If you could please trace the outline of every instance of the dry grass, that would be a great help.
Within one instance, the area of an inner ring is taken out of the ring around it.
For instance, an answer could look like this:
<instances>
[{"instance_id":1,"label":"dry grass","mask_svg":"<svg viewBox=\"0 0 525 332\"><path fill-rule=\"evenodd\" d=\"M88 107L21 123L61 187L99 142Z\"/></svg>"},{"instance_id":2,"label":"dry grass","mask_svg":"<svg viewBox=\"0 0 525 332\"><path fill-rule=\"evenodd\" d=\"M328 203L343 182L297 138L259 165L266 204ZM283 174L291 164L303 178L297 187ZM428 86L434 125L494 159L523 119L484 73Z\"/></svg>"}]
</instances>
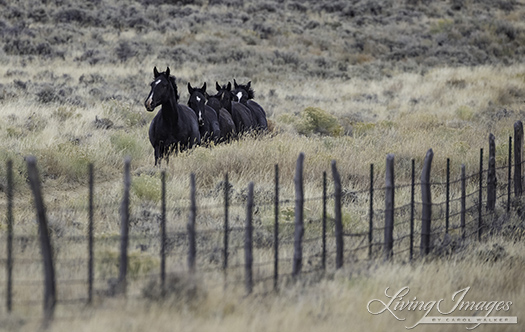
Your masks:
<instances>
[{"instance_id":1,"label":"dry grass","mask_svg":"<svg viewBox=\"0 0 525 332\"><path fill-rule=\"evenodd\" d=\"M347 267L334 275L330 274L319 281L304 280L281 285L281 293L277 294L242 297L242 286L231 286L227 290L213 286L205 287L205 293L193 300L175 295L163 301L109 299L91 309L85 309L79 316L76 310L60 305L57 311L57 320L50 331L94 331L141 331L148 329L159 331L171 331L175 329L194 331L210 330L219 331L272 331L279 330L302 331L315 331L322 328L337 331L346 331L350 326L356 330L382 331L387 330L404 331L406 326L412 326L423 316L423 312L397 312L400 318L406 317L406 321L397 321L389 312L374 316L367 312L367 303L374 299L387 300L384 294L385 288L389 287L389 294L406 286L410 288L409 299L416 297L420 301L443 300L442 311L453 307L452 294L466 287L471 287L465 300L474 301L511 301L510 312L499 311L496 315L519 316L521 307L525 305L524 287L519 281L525 258L522 241L510 245L505 238L494 238L487 242L473 246L465 253L449 259L438 259L413 265L385 264ZM38 314L29 318L22 313L18 312L3 321L7 330L30 331L38 327ZM456 331L472 325L419 325L416 329L422 331ZM477 328L495 331L520 331L522 326L518 325L483 325ZM495 261L489 258L491 253L500 253L503 258ZM435 308L431 315L437 315ZM184 285L190 287L187 280Z\"/></svg>"},{"instance_id":2,"label":"dry grass","mask_svg":"<svg viewBox=\"0 0 525 332\"><path fill-rule=\"evenodd\" d=\"M0 191L5 191L5 161L12 158L15 168L15 234L37 236L30 193L26 184L25 155L37 156L52 227L57 237L86 233L87 164L94 163L96 171L96 235L104 240L118 233L123 157L132 155L132 231L139 235L157 234L160 171L166 169L170 227L175 230L185 226L189 192L189 173L196 173L199 203L203 207L198 226L212 228L221 225L221 184L226 171L232 184L232 220L242 221L245 189L250 181L255 181L257 203L272 202L274 164L280 164L281 198L293 198L293 179L297 154L305 152L305 197L320 197L323 171L329 171L330 161L336 159L346 190L365 190L369 183L369 164L375 164L377 186L382 187L386 153L395 153L396 184L409 183L411 158L415 159L418 173L428 148L434 149L433 180L443 182L447 157L452 161L452 178L458 178L460 165L465 163L468 174L478 171L479 149L487 147L488 133L496 135L497 165L505 164L514 122L524 117L525 86L523 4L515 1L394 2L381 4L365 1L350 3L335 1L287 2L193 1L176 5L160 0L123 1L101 0L80 3L68 0L35 7L31 0L8 5L0 18L3 46L0 55ZM201 277L203 297L178 299L175 295L164 302L141 299L105 299L91 308L59 306L53 331L225 330L273 331L278 330L405 330L405 324L385 314L373 317L366 310L367 301L382 296L385 288L397 289L408 285L419 299L450 298L455 291L470 285L472 299L514 301L510 313L517 316L525 298L519 273L524 269L523 243L520 236L505 234L471 246L458 255L410 264L359 263L318 279L283 282L280 293L245 297L241 285L231 285L226 292L211 281L222 276ZM162 69L168 65L177 77L182 104L187 102L186 84L252 80L258 102L266 108L274 130L269 136L244 139L209 149L200 147L171 159L169 166L153 167L153 152L146 133L153 115L143 108L154 65ZM34 330L39 324L40 308L18 306L12 315L0 316L0 330ZM158 268L157 248L154 244L143 253L135 247L132 254L137 273L148 273ZM103 270L96 271L101 280L114 276L116 248L103 240L97 252ZM344 211L345 225L361 230L366 224L364 208L347 203ZM311 106L320 116L338 122L334 130L315 130L303 111ZM66 260L83 256L81 245L64 241L58 255ZM318 219L322 212L318 201L308 202L307 218ZM40 265L31 264L17 276L40 276ZM271 211L263 209L257 220L264 226L271 224ZM95 117L108 119L114 124L109 129L96 127ZM36 245L18 255L29 259L39 255ZM513 216L509 222L517 233L524 228L520 218ZM22 300L35 299L29 287L16 294ZM78 267L62 277L78 278L84 271ZM501 331L521 330L520 325L498 326ZM283 219L290 216L291 206L282 206ZM404 192L395 198L398 206L408 198ZM496 262L485 257L503 252ZM139 294L144 286L139 283L131 291ZM437 189L435 198L440 201L445 193ZM418 315L409 314L406 322L416 321ZM5 196L0 194L0 208L5 206ZM457 331L457 326L448 326L444 330ZM423 325L418 330L438 330ZM2 218L0 230L7 228Z\"/></svg>"}]
</instances>

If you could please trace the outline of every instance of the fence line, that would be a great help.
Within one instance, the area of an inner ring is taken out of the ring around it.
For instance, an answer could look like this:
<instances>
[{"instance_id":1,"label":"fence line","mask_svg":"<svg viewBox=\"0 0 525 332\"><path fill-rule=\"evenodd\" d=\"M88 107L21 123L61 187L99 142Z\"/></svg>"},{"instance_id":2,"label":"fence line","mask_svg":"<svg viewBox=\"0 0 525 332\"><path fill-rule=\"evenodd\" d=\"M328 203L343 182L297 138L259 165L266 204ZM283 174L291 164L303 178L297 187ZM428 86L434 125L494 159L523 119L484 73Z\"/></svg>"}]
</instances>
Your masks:
<instances>
[{"instance_id":1,"label":"fence line","mask_svg":"<svg viewBox=\"0 0 525 332\"><path fill-rule=\"evenodd\" d=\"M169 278L176 271L195 273L222 273L225 287L233 282L243 280L247 294L253 293L259 284L277 291L280 279L323 271L332 266L336 269L353 262L376 259L381 256L388 261L400 256L409 261L424 257L443 246L431 241L458 231L460 240L475 236L479 241L490 226L488 218L493 217L497 202L506 196L505 211L510 212L512 193L518 198L522 192L521 155L523 129L520 121L515 126L515 146L509 136L508 165L496 167L494 135L489 136L488 169L483 169L483 149L480 150L480 171L467 175L463 164L460 177L454 180L450 179L450 159L447 159L446 183L431 182L432 148L427 152L419 184L415 180L415 160L411 164L411 184L396 185L394 179L394 155L388 155L384 186L375 186L374 164L370 164L370 188L358 191L343 191L335 160L331 162L334 193L328 193L326 172L323 173L322 196L304 198L303 185L303 165L305 156L301 153L297 161L295 179L295 199L281 198L279 194L279 167L275 164L275 191L272 200L255 203L253 182L249 184L247 202L232 202L230 198L230 184L226 173L223 183L224 203L217 205L197 205L195 175L190 176L190 197L188 206L170 206L169 209L188 213L187 229L167 229L166 174L161 172L161 191L160 212L159 229L150 234L129 234L133 213L130 206L129 192L131 182L129 158L125 160L123 197L120 206L121 236L94 236L94 194L93 165L89 166L87 215L88 223L86 236L53 236L57 250L62 250L56 243L62 242L72 246L87 241L87 258L60 259L60 253L54 252L57 260L53 263L53 254L44 205L34 158L27 158L27 167L40 227L39 236L43 260L24 258L24 252L37 245L37 237L32 235L13 235L13 196L12 161L7 161L7 217L6 258L0 258L0 262L6 266L6 312L12 312L13 306L38 305L39 301L13 301L13 287L44 285L44 325L52 321L55 303L92 303L95 296L127 295L128 282L147 282L153 278L160 281L160 296L168 295ZM132 244L142 251L148 251L150 247L159 247L160 270L158 274L149 270L130 273L134 257L128 251ZM363 196L368 207L361 216L368 220L368 227L345 229L342 210L346 205L357 206ZM222 227L196 228L199 215L224 208L224 222ZM45 272L43 280L16 279L15 268L28 268L41 261ZM119 260L94 258L95 246L107 245L120 240ZM273 227L254 226L254 210L273 207L274 215ZM318 220L304 221L304 202L318 202L322 204L322 217ZM232 224L231 207L246 207L244 225ZM85 266L85 277L80 277L68 271L57 279L54 271L73 266ZM294 223L281 222L281 210L294 203ZM395 206L395 197L398 190L409 190L410 198L408 203ZM432 202L432 189L445 187L445 202ZM77 286L87 286L87 292L67 290L72 297L64 297L64 288ZM498 171L507 171L507 183L500 184L496 180ZM451 185L460 185L460 197L451 197ZM327 206L330 199L334 204L334 217L328 217ZM473 184L477 181L477 189L467 194L466 185L469 180ZM118 278L111 278L113 265L118 261ZM413 244L420 240L420 255L414 255ZM384 196L384 209L375 208L379 199ZM416 186L420 187L421 201L416 201ZM58 280L60 287L58 298L55 284ZM180 259L187 255L187 265ZM116 204L103 204L110 209ZM384 224L376 220L384 216ZM97 272L96 267L109 271ZM202 247L212 243L212 249ZM108 288L101 293L99 286ZM452 211L459 203L459 211ZM433 226L430 221L442 223ZM168 274L168 257L171 268ZM486 201L482 196L486 189ZM244 259L238 255L244 251ZM512 178L512 165L515 171Z\"/></svg>"}]
</instances>

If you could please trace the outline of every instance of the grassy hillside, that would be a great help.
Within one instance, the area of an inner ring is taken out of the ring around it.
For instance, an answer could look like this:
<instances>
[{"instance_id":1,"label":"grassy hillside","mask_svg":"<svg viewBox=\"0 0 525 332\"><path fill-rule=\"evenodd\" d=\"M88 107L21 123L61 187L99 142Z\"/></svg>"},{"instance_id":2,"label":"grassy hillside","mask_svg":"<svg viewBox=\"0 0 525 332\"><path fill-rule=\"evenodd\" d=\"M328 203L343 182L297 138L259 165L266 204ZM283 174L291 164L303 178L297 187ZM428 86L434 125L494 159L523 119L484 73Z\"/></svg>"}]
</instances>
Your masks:
<instances>
[{"instance_id":1,"label":"grassy hillside","mask_svg":"<svg viewBox=\"0 0 525 332\"><path fill-rule=\"evenodd\" d=\"M377 187L383 184L386 153L395 153L397 184L409 183L411 158L415 159L418 173L427 150L432 147L435 153L432 172L434 181L444 181L446 158L451 158L453 178L458 178L460 165L465 164L469 174L479 170L479 148L486 148L489 132L496 136L498 166L507 162L508 140L515 122L525 116L525 2L513 0L389 1L356 0L352 1L126 0L25 0L0 2L0 207L5 206L5 161L12 158L15 168L15 230L21 234L35 234L34 213L26 178L24 155L36 155L41 173L46 201L55 229L66 235L82 235L86 227L85 212L88 163L94 163L96 171L96 231L100 237L119 233L118 205L121 198L123 157L132 156L134 217L140 221L132 230L145 233L156 227L160 168L168 172L168 202L187 206L190 172L196 173L199 204L221 205L220 182L228 171L233 187L234 214L241 216L247 182L254 181L258 201L271 200L274 164L280 164L282 197L293 199L293 177L297 155L305 151L305 188L307 197L320 197L322 171L329 171L330 161L336 158L346 190L367 189L370 163L375 163ZM73 324L78 330L139 331L153 325L160 330L171 330L173 321L191 330L216 329L247 330L304 330L322 328L346 330L349 325L380 331L391 325L393 317L376 317L366 313L366 302L383 294L385 287L399 288L408 284L423 297L440 299L465 286L484 286L471 291L479 299L510 299L515 301L513 315L523 306L524 293L517 274L524 268L522 219L512 215L513 235L496 237L481 245L471 244L465 254L412 265L395 264L349 267L318 282L293 285L282 294L243 298L241 288L226 294L210 285L198 309L191 303L158 304L141 301L109 300L102 305L109 314L97 307L81 318L55 327L59 332ZM148 126L156 111L148 114L143 105L156 66L163 71L168 65L177 79L182 104L188 102L187 81L194 85L252 81L256 100L266 109L273 132L262 138L247 137L231 144L193 150L171 158L169 166L154 167L153 150L148 140ZM29 310L0 320L0 330L33 329ZM172 212L174 227L183 227L187 217L175 208ZM208 213L204 224L214 227L222 221L216 212ZM502 259L485 260L485 253L499 252L498 245L504 249ZM313 202L308 214L318 216L321 208ZM152 250L143 254L150 260L158 254ZM101 125L96 119L111 120L111 125ZM434 289L426 289L430 278L436 283ZM345 211L348 215L359 216L361 212ZM0 231L5 229L4 219L0 218ZM519 326L502 326L511 330L520 330ZM115 315L120 318L117 323L109 321ZM65 316L77 315L66 310Z\"/></svg>"}]
</instances>

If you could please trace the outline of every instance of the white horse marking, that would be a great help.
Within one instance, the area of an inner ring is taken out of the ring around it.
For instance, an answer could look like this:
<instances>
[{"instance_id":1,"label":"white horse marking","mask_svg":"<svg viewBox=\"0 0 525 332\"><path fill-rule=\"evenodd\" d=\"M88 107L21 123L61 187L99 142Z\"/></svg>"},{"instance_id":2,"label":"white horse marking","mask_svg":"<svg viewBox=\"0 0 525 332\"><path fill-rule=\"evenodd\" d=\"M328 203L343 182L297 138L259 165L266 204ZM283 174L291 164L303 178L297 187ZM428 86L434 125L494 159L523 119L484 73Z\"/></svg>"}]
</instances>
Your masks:
<instances>
[{"instance_id":1,"label":"white horse marking","mask_svg":"<svg viewBox=\"0 0 525 332\"><path fill-rule=\"evenodd\" d=\"M152 89L152 90L149 97L146 102L147 106L150 107L151 107L152 102L153 104L154 89ZM159 80L155 81L155 86L156 86L161 82L160 78Z\"/></svg>"},{"instance_id":2,"label":"white horse marking","mask_svg":"<svg viewBox=\"0 0 525 332\"><path fill-rule=\"evenodd\" d=\"M241 99L243 95L242 92L238 92L237 94L238 102L241 102Z\"/></svg>"},{"instance_id":3,"label":"white horse marking","mask_svg":"<svg viewBox=\"0 0 525 332\"><path fill-rule=\"evenodd\" d=\"M200 102L201 100L202 99L198 96L196 96L197 101Z\"/></svg>"}]
</instances>

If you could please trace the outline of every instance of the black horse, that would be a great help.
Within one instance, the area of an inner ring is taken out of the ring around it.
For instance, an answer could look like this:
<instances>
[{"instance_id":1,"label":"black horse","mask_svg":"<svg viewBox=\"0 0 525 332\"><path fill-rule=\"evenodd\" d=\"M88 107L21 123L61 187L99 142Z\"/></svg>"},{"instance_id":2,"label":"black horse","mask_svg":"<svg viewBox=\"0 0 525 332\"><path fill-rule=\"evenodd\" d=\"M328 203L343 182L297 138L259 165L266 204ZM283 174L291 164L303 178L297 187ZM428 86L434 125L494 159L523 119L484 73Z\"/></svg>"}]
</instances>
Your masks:
<instances>
[{"instance_id":1,"label":"black horse","mask_svg":"<svg viewBox=\"0 0 525 332\"><path fill-rule=\"evenodd\" d=\"M201 137L201 141L212 142L216 144L219 142L221 136L218 117L216 111L211 107L206 104L206 83L200 88L193 88L189 82L188 84L188 90L190 97L188 101L188 106L193 109L198 118L199 128Z\"/></svg>"},{"instance_id":2,"label":"black horse","mask_svg":"<svg viewBox=\"0 0 525 332\"><path fill-rule=\"evenodd\" d=\"M218 95L220 95L221 106L225 109L230 113L235 124L236 130L239 135L250 132L255 128L255 123L250 110L245 106L238 102L233 101L234 97L233 93L231 90L231 84L232 83L228 82L227 86L223 86L220 90L218 88Z\"/></svg>"},{"instance_id":3,"label":"black horse","mask_svg":"<svg viewBox=\"0 0 525 332\"><path fill-rule=\"evenodd\" d=\"M226 109L222 107L221 102L223 90L226 90L226 86L222 87L216 81L216 88L218 92L216 95L209 95L206 93L207 100L207 105L212 107L217 113L219 122L220 132L220 142L227 142L237 137L237 132L235 124L230 113Z\"/></svg>"},{"instance_id":4,"label":"black horse","mask_svg":"<svg viewBox=\"0 0 525 332\"><path fill-rule=\"evenodd\" d=\"M234 100L239 102L249 108L252 113L253 118L255 123L255 128L257 131L264 132L268 130L268 124L266 114L264 110L257 102L253 101L254 96L254 92L251 86L251 81L244 85L240 84L238 85L234 78L234 89L233 93L235 96Z\"/></svg>"},{"instance_id":5,"label":"black horse","mask_svg":"<svg viewBox=\"0 0 525 332\"><path fill-rule=\"evenodd\" d=\"M154 80L151 84L151 90L145 102L146 109L150 112L154 110L158 105L163 105L149 126L149 139L154 149L155 161L155 165L159 165L162 158L169 162L169 155L174 149L178 152L191 148L195 145L200 144L200 136L197 118L194 112L187 106L178 104L179 97L175 77L171 76L169 66L164 73L158 73L156 66L154 69Z\"/></svg>"}]
</instances>

